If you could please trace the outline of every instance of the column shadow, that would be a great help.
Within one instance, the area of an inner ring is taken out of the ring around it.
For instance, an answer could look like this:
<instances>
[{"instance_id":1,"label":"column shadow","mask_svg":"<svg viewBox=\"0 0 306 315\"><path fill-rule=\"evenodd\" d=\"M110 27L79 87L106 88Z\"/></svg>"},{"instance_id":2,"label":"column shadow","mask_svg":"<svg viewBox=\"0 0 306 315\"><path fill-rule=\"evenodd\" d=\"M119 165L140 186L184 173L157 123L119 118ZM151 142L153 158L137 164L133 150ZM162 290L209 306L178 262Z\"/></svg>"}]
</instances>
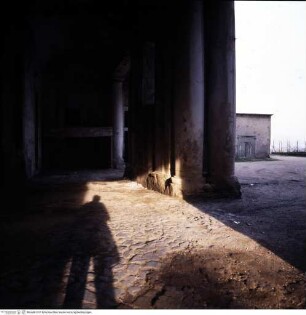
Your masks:
<instances>
[{"instance_id":1,"label":"column shadow","mask_svg":"<svg viewBox=\"0 0 306 315\"><path fill-rule=\"evenodd\" d=\"M271 185L242 185L242 199L237 199L223 198L211 200L205 200L200 197L192 197L186 198L186 201L204 213L208 214L232 229L248 237L272 252L296 268L304 272L306 271L306 223L305 198L302 192L304 188L298 186L294 183L278 183ZM295 191L294 198L285 191Z\"/></svg>"}]
</instances>

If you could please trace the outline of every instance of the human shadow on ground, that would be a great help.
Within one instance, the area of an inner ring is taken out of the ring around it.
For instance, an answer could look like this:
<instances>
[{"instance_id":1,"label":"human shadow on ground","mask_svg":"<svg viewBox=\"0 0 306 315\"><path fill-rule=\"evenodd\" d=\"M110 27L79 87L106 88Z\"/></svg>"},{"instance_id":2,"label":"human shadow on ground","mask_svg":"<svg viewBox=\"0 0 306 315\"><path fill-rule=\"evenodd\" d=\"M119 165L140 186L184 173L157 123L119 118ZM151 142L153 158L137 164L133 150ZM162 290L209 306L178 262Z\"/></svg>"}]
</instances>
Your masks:
<instances>
[{"instance_id":1,"label":"human shadow on ground","mask_svg":"<svg viewBox=\"0 0 306 315\"><path fill-rule=\"evenodd\" d=\"M96 292L96 298L97 308L113 308L116 304L113 287L112 264L119 262L119 257L109 228L107 224L109 217L108 213L105 207L100 201L100 197L96 194L91 201L82 206L72 227L70 241L72 245L72 249L71 266L64 304L64 308L78 308L82 307L87 282L87 278L90 266L90 261L92 260L94 276L94 285L91 289ZM89 296L89 303L92 298Z\"/></svg>"},{"instance_id":2,"label":"human shadow on ground","mask_svg":"<svg viewBox=\"0 0 306 315\"><path fill-rule=\"evenodd\" d=\"M0 271L0 308L37 308L41 309L50 308L116 308L117 304L115 300L113 285L112 266L119 261L119 256L110 230L107 224L109 216L106 208L100 200L100 196L94 196L92 201L77 208L76 204L81 204L85 191L77 193L73 190L66 192L66 198L75 199L74 206L64 206L57 198L64 187L58 187L56 191L45 191L44 202L41 206L41 212L32 213L19 219L14 216L14 220L7 218L0 223L0 254L1 258Z\"/></svg>"}]
</instances>

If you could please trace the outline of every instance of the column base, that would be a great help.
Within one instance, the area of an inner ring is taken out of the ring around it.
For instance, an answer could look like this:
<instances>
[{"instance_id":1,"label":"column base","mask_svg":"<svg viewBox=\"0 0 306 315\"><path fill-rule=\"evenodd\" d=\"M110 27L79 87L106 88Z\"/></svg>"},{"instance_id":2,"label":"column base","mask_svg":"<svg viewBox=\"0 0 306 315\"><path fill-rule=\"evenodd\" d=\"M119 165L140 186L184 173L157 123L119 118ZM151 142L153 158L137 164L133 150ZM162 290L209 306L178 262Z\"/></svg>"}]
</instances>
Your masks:
<instances>
[{"instance_id":1,"label":"column base","mask_svg":"<svg viewBox=\"0 0 306 315\"><path fill-rule=\"evenodd\" d=\"M205 177L197 177L188 179L176 176L172 177L162 172L152 171L150 172L137 170L137 172L130 166L127 165L125 169L124 177L135 181L148 189L153 190L166 195L187 199L192 196L197 196L205 198L241 198L241 187L237 177L233 176L226 179L211 181L206 181Z\"/></svg>"},{"instance_id":2,"label":"column base","mask_svg":"<svg viewBox=\"0 0 306 315\"><path fill-rule=\"evenodd\" d=\"M123 160L121 161L113 161L113 167L114 169L125 170L126 166Z\"/></svg>"},{"instance_id":3,"label":"column base","mask_svg":"<svg viewBox=\"0 0 306 315\"><path fill-rule=\"evenodd\" d=\"M208 184L205 185L204 189L205 193L209 194L212 197L224 197L241 198L241 186L236 176L232 176L232 177L224 179L225 178L218 180L208 180Z\"/></svg>"}]
</instances>

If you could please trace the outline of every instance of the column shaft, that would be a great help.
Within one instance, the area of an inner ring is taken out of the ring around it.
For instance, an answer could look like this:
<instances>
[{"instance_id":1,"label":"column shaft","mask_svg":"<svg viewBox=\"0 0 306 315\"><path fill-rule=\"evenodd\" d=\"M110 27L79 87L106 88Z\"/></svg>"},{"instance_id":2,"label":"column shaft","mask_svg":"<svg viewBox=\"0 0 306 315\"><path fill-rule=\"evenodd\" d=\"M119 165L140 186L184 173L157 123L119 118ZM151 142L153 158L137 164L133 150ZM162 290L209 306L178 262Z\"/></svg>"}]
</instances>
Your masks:
<instances>
[{"instance_id":1,"label":"column shaft","mask_svg":"<svg viewBox=\"0 0 306 315\"><path fill-rule=\"evenodd\" d=\"M123 84L121 81L114 81L113 86L113 167L117 169L123 169L124 167L123 153L124 147L124 113Z\"/></svg>"},{"instance_id":2,"label":"column shaft","mask_svg":"<svg viewBox=\"0 0 306 315\"><path fill-rule=\"evenodd\" d=\"M174 118L175 166L175 175L182 179L182 190L184 195L200 193L203 189L204 179L202 175L203 163L203 143L204 121L204 72L203 39L203 16L202 1L197 0L193 0L189 2L185 2L186 7L182 9L176 48L176 68L174 84Z\"/></svg>"},{"instance_id":3,"label":"column shaft","mask_svg":"<svg viewBox=\"0 0 306 315\"><path fill-rule=\"evenodd\" d=\"M234 176L235 148L235 125L236 115L235 92L235 36L234 5L234 1L217 1L207 3L205 9L205 26L206 32L205 41L206 73L206 102L208 118L208 159L209 181L219 190L233 194L240 195L240 188L237 180Z\"/></svg>"}]
</instances>

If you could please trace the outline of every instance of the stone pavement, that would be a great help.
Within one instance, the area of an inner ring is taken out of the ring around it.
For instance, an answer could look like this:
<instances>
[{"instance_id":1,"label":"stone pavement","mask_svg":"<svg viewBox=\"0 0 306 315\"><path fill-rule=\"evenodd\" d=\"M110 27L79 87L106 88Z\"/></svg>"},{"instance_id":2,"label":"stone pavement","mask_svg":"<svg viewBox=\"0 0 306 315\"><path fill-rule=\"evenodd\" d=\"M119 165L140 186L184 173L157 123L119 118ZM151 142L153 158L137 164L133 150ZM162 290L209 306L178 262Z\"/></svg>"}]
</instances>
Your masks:
<instances>
[{"instance_id":1,"label":"stone pavement","mask_svg":"<svg viewBox=\"0 0 306 315\"><path fill-rule=\"evenodd\" d=\"M213 219L204 216L183 201L164 196L144 189L136 183L120 182L116 191L113 182L110 187L111 192L104 186L102 191L98 184L90 184L85 200L89 200L93 194L99 194L107 208L112 209L110 213L111 219L109 223L110 230L113 231L113 239L116 244L120 259L119 263L113 267L115 295L121 301L129 300L132 304L147 291L146 284L149 273L160 268L162 259L173 252L183 252L195 246L203 236L202 230L215 229L219 226L215 219L213 227ZM157 292L152 292L145 304L151 307L151 301L161 288L155 288ZM202 220L201 225L196 222ZM119 195L118 190L122 191Z\"/></svg>"},{"instance_id":2,"label":"stone pavement","mask_svg":"<svg viewBox=\"0 0 306 315\"><path fill-rule=\"evenodd\" d=\"M2 270L0 295L2 305L9 307L83 307L87 308L100 307L112 307L116 305L136 306L135 301L147 291L146 284L149 273L160 268L162 259L171 253L188 250L203 240L203 231L214 231L221 225L215 220L202 214L184 201L159 194L145 189L136 183L124 180L116 181L92 182L86 185L86 190L81 189L82 201L79 206L80 198L73 188L67 189L67 185L54 190L50 189L34 197L31 204L37 211L18 221L7 221L2 230L2 241L9 236L10 240L1 250L4 258ZM151 301L147 301L146 307L151 307ZM153 295L158 293L159 288L155 288ZM210 244L205 237L205 247ZM101 212L106 212L106 217L101 216ZM96 298L101 291L101 299ZM141 301L140 306L145 302Z\"/></svg>"},{"instance_id":3,"label":"stone pavement","mask_svg":"<svg viewBox=\"0 0 306 315\"><path fill-rule=\"evenodd\" d=\"M61 178L59 183L49 186L42 181L29 200L28 213L17 217L4 217L0 225L1 231L0 308L201 308L298 308L305 307L305 274L277 255L267 246L263 246L256 238L234 227L244 225L247 229L251 223L228 211L226 218L232 225L205 211L205 203L191 203L147 190L134 182L126 180L115 180L109 175L106 180L95 181L92 177L84 184L68 183Z\"/></svg>"}]
</instances>

